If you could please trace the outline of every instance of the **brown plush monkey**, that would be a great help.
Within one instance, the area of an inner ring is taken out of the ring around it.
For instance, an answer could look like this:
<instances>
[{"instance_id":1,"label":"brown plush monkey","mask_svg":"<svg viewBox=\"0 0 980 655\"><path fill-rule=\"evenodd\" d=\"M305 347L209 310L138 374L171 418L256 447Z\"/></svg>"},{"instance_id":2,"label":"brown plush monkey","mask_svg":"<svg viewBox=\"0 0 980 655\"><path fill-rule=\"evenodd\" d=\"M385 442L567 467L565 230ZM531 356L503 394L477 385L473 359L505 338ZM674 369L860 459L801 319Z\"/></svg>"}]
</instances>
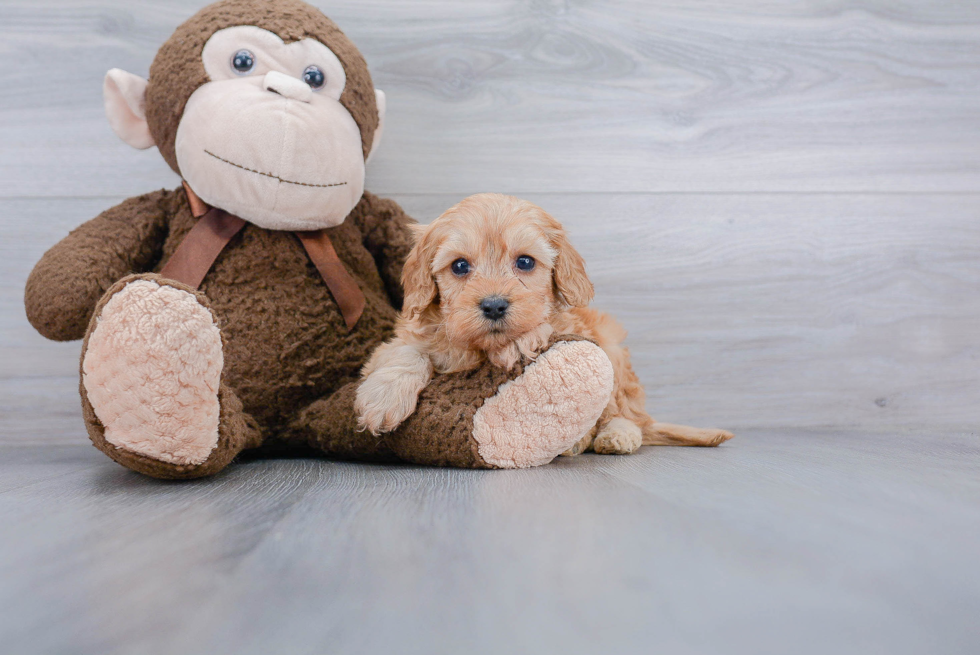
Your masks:
<instances>
[{"instance_id":1,"label":"brown plush monkey","mask_svg":"<svg viewBox=\"0 0 980 655\"><path fill-rule=\"evenodd\" d=\"M76 229L44 255L27 281L27 318L43 336L57 340L83 339L80 388L85 421L93 443L116 461L136 471L160 478L193 478L221 471L241 450L263 447L310 447L332 456L487 468L542 465L577 441L595 423L612 387L612 370L604 354L593 343L572 337L560 339L533 364L507 373L492 368L436 377L420 399L418 411L395 432L380 438L357 430L353 404L359 370L375 346L389 336L401 299L399 276L411 243L410 220L396 204L363 191L365 163L382 135L385 95L375 90L362 55L329 18L298 0L226 0L207 7L183 24L159 50L147 81L119 70L109 71L104 86L109 123L122 139L140 149L155 145L185 185L129 199Z\"/></svg>"}]
</instances>

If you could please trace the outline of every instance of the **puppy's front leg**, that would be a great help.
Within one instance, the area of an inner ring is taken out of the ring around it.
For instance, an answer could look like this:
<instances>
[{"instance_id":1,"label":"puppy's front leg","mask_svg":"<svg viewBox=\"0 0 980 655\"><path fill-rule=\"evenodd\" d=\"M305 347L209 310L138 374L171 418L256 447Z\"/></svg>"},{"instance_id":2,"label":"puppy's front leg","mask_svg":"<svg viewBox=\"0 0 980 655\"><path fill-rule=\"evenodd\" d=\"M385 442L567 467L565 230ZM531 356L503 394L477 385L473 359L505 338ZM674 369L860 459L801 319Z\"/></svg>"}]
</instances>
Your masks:
<instances>
[{"instance_id":1,"label":"puppy's front leg","mask_svg":"<svg viewBox=\"0 0 980 655\"><path fill-rule=\"evenodd\" d=\"M549 323L543 323L534 329L517 338L515 344L522 355L529 360L535 360L538 354L548 347L549 340L554 331L553 326Z\"/></svg>"},{"instance_id":2,"label":"puppy's front leg","mask_svg":"<svg viewBox=\"0 0 980 655\"><path fill-rule=\"evenodd\" d=\"M359 428L368 430L375 435L393 430L415 411L420 392L428 385L433 373L432 363L428 356L413 346L397 340L384 344L377 349L362 371L363 381L357 391L355 403Z\"/></svg>"},{"instance_id":3,"label":"puppy's front leg","mask_svg":"<svg viewBox=\"0 0 980 655\"><path fill-rule=\"evenodd\" d=\"M555 330L549 323L543 323L539 326L527 332L511 342L498 349L486 352L491 363L506 370L510 370L522 357L527 361L534 361L540 352L548 347L549 339Z\"/></svg>"}]
</instances>

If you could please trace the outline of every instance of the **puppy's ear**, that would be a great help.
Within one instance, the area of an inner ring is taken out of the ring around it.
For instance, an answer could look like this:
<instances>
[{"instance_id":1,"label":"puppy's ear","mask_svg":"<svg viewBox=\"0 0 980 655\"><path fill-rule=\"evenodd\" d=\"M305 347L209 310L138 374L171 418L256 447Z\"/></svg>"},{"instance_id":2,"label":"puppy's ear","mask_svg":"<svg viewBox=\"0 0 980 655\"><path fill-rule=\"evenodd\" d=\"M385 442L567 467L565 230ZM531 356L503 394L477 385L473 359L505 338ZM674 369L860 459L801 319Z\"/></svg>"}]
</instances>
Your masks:
<instances>
[{"instance_id":1,"label":"puppy's ear","mask_svg":"<svg viewBox=\"0 0 980 655\"><path fill-rule=\"evenodd\" d=\"M436 282L431 270L431 265L437 249L437 243L430 226L414 225L412 229L416 239L416 244L410 252L405 262L402 273L402 283L404 291L403 313L412 318L416 317L435 301L438 293Z\"/></svg>"},{"instance_id":2,"label":"puppy's ear","mask_svg":"<svg viewBox=\"0 0 980 655\"><path fill-rule=\"evenodd\" d=\"M563 228L555 221L556 228L549 230L551 243L557 252L556 258L553 266L553 276L555 289L566 304L575 307L586 307L594 297L594 286L586 274L584 260L575 248L571 245Z\"/></svg>"},{"instance_id":3,"label":"puppy's ear","mask_svg":"<svg viewBox=\"0 0 980 655\"><path fill-rule=\"evenodd\" d=\"M429 227L429 225L422 224L416 223L410 223L408 226L410 232L413 238L414 243L418 243L422 238L425 234Z\"/></svg>"}]
</instances>

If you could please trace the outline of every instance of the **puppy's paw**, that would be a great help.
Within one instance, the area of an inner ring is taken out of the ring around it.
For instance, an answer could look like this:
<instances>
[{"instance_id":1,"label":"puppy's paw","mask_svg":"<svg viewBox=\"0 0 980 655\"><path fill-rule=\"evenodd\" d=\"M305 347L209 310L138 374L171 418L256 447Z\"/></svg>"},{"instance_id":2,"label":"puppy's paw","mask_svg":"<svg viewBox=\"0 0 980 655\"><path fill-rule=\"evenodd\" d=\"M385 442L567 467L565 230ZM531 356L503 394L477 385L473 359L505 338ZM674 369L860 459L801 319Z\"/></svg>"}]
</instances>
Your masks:
<instances>
[{"instance_id":1,"label":"puppy's paw","mask_svg":"<svg viewBox=\"0 0 980 655\"><path fill-rule=\"evenodd\" d=\"M642 432L639 426L624 418L618 417L611 420L600 430L593 443L593 448L596 453L624 455L634 453L642 444Z\"/></svg>"},{"instance_id":2,"label":"puppy's paw","mask_svg":"<svg viewBox=\"0 0 980 655\"><path fill-rule=\"evenodd\" d=\"M356 393L355 409L358 419L358 430L368 430L374 435L392 431L415 411L419 395L432 377L432 364L429 358L412 346L396 343L389 343L380 347L365 368L365 376Z\"/></svg>"},{"instance_id":3,"label":"puppy's paw","mask_svg":"<svg viewBox=\"0 0 980 655\"><path fill-rule=\"evenodd\" d=\"M520 358L520 352L515 342L511 342L498 349L487 351L487 356L489 360L493 365L506 370L511 370Z\"/></svg>"},{"instance_id":4,"label":"puppy's paw","mask_svg":"<svg viewBox=\"0 0 980 655\"><path fill-rule=\"evenodd\" d=\"M595 430L591 431L584 437L577 442L570 448L562 453L560 454L563 456L577 456L587 451L592 446L595 436Z\"/></svg>"},{"instance_id":5,"label":"puppy's paw","mask_svg":"<svg viewBox=\"0 0 980 655\"><path fill-rule=\"evenodd\" d=\"M366 378L357 391L354 407L358 417L358 429L367 430L376 435L393 430L415 411L417 403L417 394L407 393L396 384L380 379L380 376L371 375Z\"/></svg>"},{"instance_id":6,"label":"puppy's paw","mask_svg":"<svg viewBox=\"0 0 980 655\"><path fill-rule=\"evenodd\" d=\"M526 359L532 361L536 359L538 355L548 347L549 340L555 329L548 323L543 323L539 327L532 330L519 337L515 341L515 345L522 356Z\"/></svg>"}]
</instances>

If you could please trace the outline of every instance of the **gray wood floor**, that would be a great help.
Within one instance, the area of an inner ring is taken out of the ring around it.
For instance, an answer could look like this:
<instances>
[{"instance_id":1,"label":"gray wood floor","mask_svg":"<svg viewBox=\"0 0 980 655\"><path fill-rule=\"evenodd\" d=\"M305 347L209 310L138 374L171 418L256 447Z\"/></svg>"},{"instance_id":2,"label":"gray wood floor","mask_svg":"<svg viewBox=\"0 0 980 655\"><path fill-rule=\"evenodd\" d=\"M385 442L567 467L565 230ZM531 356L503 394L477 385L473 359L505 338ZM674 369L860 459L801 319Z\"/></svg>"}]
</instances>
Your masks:
<instances>
[{"instance_id":1,"label":"gray wood floor","mask_svg":"<svg viewBox=\"0 0 980 655\"><path fill-rule=\"evenodd\" d=\"M814 0L793 3L743 2L337 0L319 3L361 47L390 108L384 143L370 170L368 189L393 198L424 222L470 192L493 190L528 196L566 223L597 285L597 305L621 317L653 414L665 420L732 428L739 438L715 450L647 449L626 459L583 456L529 471L483 472L364 465L307 459L247 460L213 480L168 485L130 474L87 445L77 399L78 343L48 343L33 332L22 314L23 281L41 253L75 226L130 195L178 183L155 151L134 152L114 138L101 111L101 78L111 66L145 75L156 47L204 1L2 0L0 10L0 338L0 651L7 653L370 653L375 652L980 653L980 217L980 3L948 0Z\"/></svg>"}]
</instances>

